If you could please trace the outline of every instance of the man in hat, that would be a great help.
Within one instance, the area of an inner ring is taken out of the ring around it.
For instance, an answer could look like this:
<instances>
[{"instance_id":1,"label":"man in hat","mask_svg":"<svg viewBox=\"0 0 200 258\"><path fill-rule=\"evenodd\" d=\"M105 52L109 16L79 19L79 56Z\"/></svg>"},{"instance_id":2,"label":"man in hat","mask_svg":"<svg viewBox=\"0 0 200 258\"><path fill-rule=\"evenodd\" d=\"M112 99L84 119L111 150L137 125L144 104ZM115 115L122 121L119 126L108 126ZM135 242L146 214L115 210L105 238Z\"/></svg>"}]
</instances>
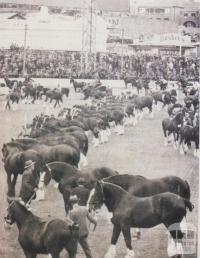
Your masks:
<instances>
[{"instance_id":1,"label":"man in hat","mask_svg":"<svg viewBox=\"0 0 200 258\"><path fill-rule=\"evenodd\" d=\"M82 206L81 207L80 202L76 195L74 195L72 199L71 197L71 203L73 206L73 207L69 214L70 219L71 219L77 224L79 224L79 242L87 258L92 258L92 257L91 251L87 240L88 239L89 231L88 224L87 222L89 221L95 225L94 230L95 230L97 223L96 219L93 218L88 211L86 207L87 206Z\"/></svg>"},{"instance_id":2,"label":"man in hat","mask_svg":"<svg viewBox=\"0 0 200 258\"><path fill-rule=\"evenodd\" d=\"M32 200L30 199L34 199L36 198L36 194L37 188L39 181L39 177L35 171L35 162L31 161L33 160L29 160L25 162L24 166L24 170L22 178L21 188L20 191L20 195L19 195L24 202L25 203L27 203Z\"/></svg>"}]
</instances>

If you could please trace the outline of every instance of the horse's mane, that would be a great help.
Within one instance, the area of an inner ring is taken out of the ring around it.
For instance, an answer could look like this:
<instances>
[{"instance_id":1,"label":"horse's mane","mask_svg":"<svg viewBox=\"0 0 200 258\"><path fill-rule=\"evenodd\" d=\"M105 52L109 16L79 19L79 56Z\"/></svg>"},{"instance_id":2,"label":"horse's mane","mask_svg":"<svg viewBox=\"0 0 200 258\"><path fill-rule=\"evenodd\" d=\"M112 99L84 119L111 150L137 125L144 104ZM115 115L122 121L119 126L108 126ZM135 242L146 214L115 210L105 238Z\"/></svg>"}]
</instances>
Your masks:
<instances>
[{"instance_id":1,"label":"horse's mane","mask_svg":"<svg viewBox=\"0 0 200 258\"><path fill-rule=\"evenodd\" d=\"M122 192L126 194L128 194L128 192L121 187L115 184L107 182L101 181L100 184L105 185L109 185L114 187L115 188L116 188Z\"/></svg>"},{"instance_id":2,"label":"horse's mane","mask_svg":"<svg viewBox=\"0 0 200 258\"><path fill-rule=\"evenodd\" d=\"M142 178L142 179L146 179L147 178L141 175L137 175L123 174L118 174L116 175L110 176L103 179L102 181L104 182L104 180L105 180L118 177L129 176L134 176L137 177L135 176Z\"/></svg>"},{"instance_id":3,"label":"horse's mane","mask_svg":"<svg viewBox=\"0 0 200 258\"><path fill-rule=\"evenodd\" d=\"M10 142L4 144L7 146L12 147L19 147L17 148L21 147L21 143L14 141Z\"/></svg>"}]
</instances>

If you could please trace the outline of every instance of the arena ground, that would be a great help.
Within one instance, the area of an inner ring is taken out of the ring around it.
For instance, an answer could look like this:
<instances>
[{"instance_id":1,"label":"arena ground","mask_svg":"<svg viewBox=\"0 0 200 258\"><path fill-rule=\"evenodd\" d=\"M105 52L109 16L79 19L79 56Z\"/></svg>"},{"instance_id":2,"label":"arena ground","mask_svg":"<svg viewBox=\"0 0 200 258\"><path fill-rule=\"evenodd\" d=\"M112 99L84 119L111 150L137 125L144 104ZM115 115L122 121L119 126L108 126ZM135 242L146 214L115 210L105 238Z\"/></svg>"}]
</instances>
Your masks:
<instances>
[{"instance_id":1,"label":"arena ground","mask_svg":"<svg viewBox=\"0 0 200 258\"><path fill-rule=\"evenodd\" d=\"M155 118L151 120L147 114L136 127L126 127L124 136L117 136L112 134L108 143L95 148L89 145L89 151L88 156L89 166L84 170L89 170L98 166L108 166L122 173L137 174L152 178L173 175L179 176L189 182L192 192L191 199L195 207L192 213L188 212L187 221L194 224L197 228L198 208L198 159L194 157L191 151L186 155L182 156L171 146L164 147L164 140L161 125L162 118L167 117L167 110L155 111ZM0 216L0 258L23 258L24 256L17 240L18 229L14 226L6 231L3 226L3 217L5 214L7 205L6 200L6 175L1 160L0 163L0 186L0 199L1 203ZM42 104L28 105L22 105L20 104L17 111L3 111L1 103L0 108L0 122L1 128L0 145L8 141L13 137L16 137L22 125L26 122L30 121L34 115L40 113L46 109ZM167 258L167 232L163 225L150 229L142 230L142 240L133 241L133 246L136 254L135 258L144 258L148 257L157 258ZM33 203L33 212L43 218L50 218L57 217L64 218L64 210L62 197L52 185L47 187L46 200L41 202ZM107 218L103 218L101 214L99 214L98 226L93 234L92 230L89 238L92 251L95 258L102 258L108 249L110 242L112 230L112 226ZM124 241L122 235L117 246L117 258L121 258L125 256L126 250ZM82 95L71 93L70 98L64 101L64 105L70 105L78 102ZM85 257L79 247L77 258ZM183 258L197 258L196 254L186 255ZM61 256L65 258L65 251ZM40 255L39 258L48 257Z\"/></svg>"}]
</instances>

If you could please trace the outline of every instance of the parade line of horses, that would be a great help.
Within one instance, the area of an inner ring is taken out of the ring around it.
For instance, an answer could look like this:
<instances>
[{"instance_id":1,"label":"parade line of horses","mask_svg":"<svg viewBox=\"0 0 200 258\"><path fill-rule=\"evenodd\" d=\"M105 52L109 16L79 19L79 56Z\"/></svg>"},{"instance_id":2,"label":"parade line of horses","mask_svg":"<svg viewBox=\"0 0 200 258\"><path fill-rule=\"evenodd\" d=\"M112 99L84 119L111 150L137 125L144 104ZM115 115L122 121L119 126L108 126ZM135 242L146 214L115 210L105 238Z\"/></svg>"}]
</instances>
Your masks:
<instances>
[{"instance_id":1,"label":"parade line of horses","mask_svg":"<svg viewBox=\"0 0 200 258\"><path fill-rule=\"evenodd\" d=\"M63 107L57 116L50 114L42 114L34 117L31 123L27 124L20 133L19 137L3 144L2 149L4 167L7 177L7 191L8 206L5 222L11 225L16 222L19 232L19 242L27 258L34 258L39 254L49 254L53 258L58 258L62 250L66 249L70 258L76 258L78 238L78 226L71 221L58 219L45 221L34 215L30 209L31 202L44 198L44 190L52 179L63 198L64 207L67 216L71 208L71 200L74 195L74 190L81 184L85 189L87 194L83 196L76 191L76 195L82 199L82 203L92 212L99 210L104 204L112 215L111 221L113 225L113 231L110 246L104 258L116 258L116 246L120 233L123 234L127 250L126 258L134 257L134 252L131 241L131 228L152 228L162 223L171 236L172 241L167 250L169 257L182 257L183 250L182 245L182 240L184 236L181 224L189 210L191 213L194 207L190 199L190 187L187 181L182 178L173 175L161 178L149 179L139 175L120 174L120 172L107 167L98 167L86 173L81 170L88 166L87 154L89 148L105 146L108 141L112 141L112 134L118 134L122 141L127 127L133 127L137 125L144 115L153 120L154 112L158 112L159 108L166 108L168 113L160 125L163 130L163 141L165 145L172 144L182 154L186 154L190 148L194 149L194 155L198 157L199 145L199 103L198 90L190 85L179 89L184 97L183 101L179 102L179 92L175 89L158 87L154 92L145 87L145 96L134 94L131 90L115 97L109 87L103 86L100 82L90 85L76 82L71 78L75 92L79 89L83 93L85 101L88 97L92 100L91 105L75 105L71 108ZM19 175L23 175L29 163L35 165L32 171L33 187L25 187L26 179L22 180L19 193L16 194L15 186ZM42 97L41 91L37 90L32 100L38 93L38 98ZM18 85L15 90L20 89L17 94L21 94L22 87ZM170 230L171 225L176 225L176 230ZM13 83L6 78L8 84L12 87ZM62 88L57 93L62 95ZM64 90L69 96L69 90ZM50 96L47 91L45 96Z\"/></svg>"}]
</instances>

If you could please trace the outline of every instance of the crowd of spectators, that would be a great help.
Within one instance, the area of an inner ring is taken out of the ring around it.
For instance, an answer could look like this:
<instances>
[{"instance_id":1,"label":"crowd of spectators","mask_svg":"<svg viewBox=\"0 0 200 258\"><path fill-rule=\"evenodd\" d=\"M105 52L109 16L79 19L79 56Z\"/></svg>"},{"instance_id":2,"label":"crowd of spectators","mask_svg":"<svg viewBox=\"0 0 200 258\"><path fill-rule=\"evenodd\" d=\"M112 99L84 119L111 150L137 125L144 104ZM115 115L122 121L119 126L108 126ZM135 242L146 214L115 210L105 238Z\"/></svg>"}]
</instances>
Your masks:
<instances>
[{"instance_id":1,"label":"crowd of spectators","mask_svg":"<svg viewBox=\"0 0 200 258\"><path fill-rule=\"evenodd\" d=\"M138 77L145 76L151 79L164 78L168 80L176 80L178 76L185 75L189 79L198 79L199 63L197 58L175 57L171 57L147 54L145 53L138 53L134 55L121 57L120 55L112 54L98 53L96 57L92 56L85 62L84 58L81 58L81 53L77 52L60 51L32 50L28 49L26 52L26 73L32 77L39 78L69 78L73 76L75 78L88 78L111 79L122 79L125 75ZM2 77L6 75L9 77L20 77L23 72L23 65L24 53L23 49L13 46L9 49L4 49L0 50L0 76ZM87 67L83 66L87 62Z\"/></svg>"}]
</instances>

